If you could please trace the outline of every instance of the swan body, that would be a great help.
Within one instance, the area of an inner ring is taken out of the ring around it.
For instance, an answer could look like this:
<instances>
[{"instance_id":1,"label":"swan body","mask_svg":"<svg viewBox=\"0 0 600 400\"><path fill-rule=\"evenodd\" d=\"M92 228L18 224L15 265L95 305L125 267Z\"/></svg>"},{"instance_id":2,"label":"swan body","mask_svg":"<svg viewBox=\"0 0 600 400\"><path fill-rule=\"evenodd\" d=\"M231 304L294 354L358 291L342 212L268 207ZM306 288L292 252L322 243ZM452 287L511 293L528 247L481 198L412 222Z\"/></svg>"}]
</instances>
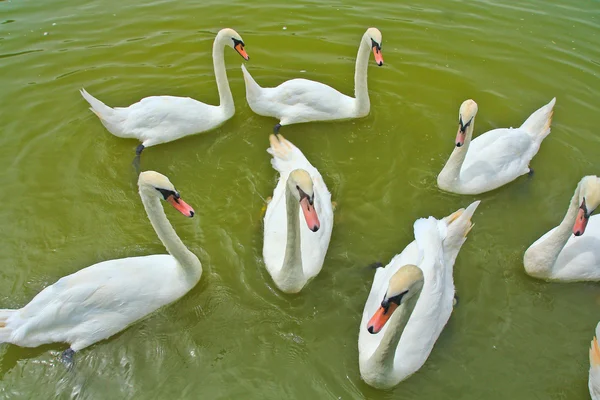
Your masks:
<instances>
[{"instance_id":1,"label":"swan body","mask_svg":"<svg viewBox=\"0 0 600 400\"><path fill-rule=\"evenodd\" d=\"M203 103L188 97L160 96L147 97L125 108L119 107L111 108L81 88L81 94L90 105L90 110L94 112L109 132L120 138L135 138L142 142L138 150L138 154L146 147L168 142L190 135L211 130L219 126L232 117L235 112L234 102L227 78L224 57L224 47L229 46L233 48L247 60L248 56L244 49L244 44L240 36L234 30L227 28L218 32L213 44L213 55L214 71L220 98L220 105L216 106Z\"/></svg>"},{"instance_id":2,"label":"swan body","mask_svg":"<svg viewBox=\"0 0 600 400\"><path fill-rule=\"evenodd\" d=\"M140 195L153 227L170 254L125 258L101 262L64 277L44 289L22 308L14 310L0 310L0 342L10 343L24 347L35 347L43 344L59 342L69 343L70 347L65 354L69 355L117 333L151 312L180 298L196 285L202 273L201 263L195 255L189 251L177 236L167 219L160 202L163 198L188 217L195 215L193 209L182 200L167 177L152 171L140 173L139 182Z\"/></svg>"},{"instance_id":3,"label":"swan body","mask_svg":"<svg viewBox=\"0 0 600 400\"><path fill-rule=\"evenodd\" d=\"M560 281L600 281L600 215L590 216L600 203L600 178L593 176L585 176L579 183L572 198L566 214L559 226L552 229L532 244L526 251L524 255L524 269L531 276L542 279Z\"/></svg>"},{"instance_id":4,"label":"swan body","mask_svg":"<svg viewBox=\"0 0 600 400\"><path fill-rule=\"evenodd\" d=\"M407 378L419 369L425 362L452 312L454 296L453 267L456 257L472 226L471 218L479 203L477 200L465 209L461 209L440 221L432 217L417 220L414 225L415 239L399 254L394 257L386 267L376 269L373 284L365 305L359 331L359 366L362 379L371 386L378 388L390 388ZM414 267L421 271L422 277L415 280L417 287L399 283L400 277L408 271L414 271Z\"/></svg>"},{"instance_id":5,"label":"swan body","mask_svg":"<svg viewBox=\"0 0 600 400\"><path fill-rule=\"evenodd\" d=\"M330 194L319 171L313 167L300 150L281 135L271 135L269 153L274 157L271 161L273 168L279 172L280 176L271 200L267 207L264 219L264 233L263 256L267 270L280 290L287 293L297 293L313 278L321 271L330 240L333 226L333 211Z\"/></svg>"},{"instance_id":6,"label":"swan body","mask_svg":"<svg viewBox=\"0 0 600 400\"><path fill-rule=\"evenodd\" d=\"M550 132L550 128L555 102L555 97L549 103L536 111L518 128L500 128L484 133L471 141L474 125L474 119L477 112L477 104L472 100L466 100L461 106L459 114L459 128L455 142L456 146L444 167L437 178L438 186L443 190L460 194L477 194L489 191L505 185L520 176L530 172L529 164L532 158L536 155L543 140Z\"/></svg>"},{"instance_id":7,"label":"swan body","mask_svg":"<svg viewBox=\"0 0 600 400\"><path fill-rule=\"evenodd\" d=\"M595 335L591 343L589 354L589 358L590 364L588 384L590 395L592 400L600 400L600 347L598 343L598 337L600 337L600 323L596 326Z\"/></svg>"},{"instance_id":8,"label":"swan body","mask_svg":"<svg viewBox=\"0 0 600 400\"><path fill-rule=\"evenodd\" d=\"M242 69L246 87L246 95L247 101L252 111L260 115L274 117L280 120L275 128L276 134L281 126L312 121L321 121L347 119L364 117L369 114L370 106L367 83L367 72L369 52L372 48L377 65L383 65L383 59L381 53L381 43L382 37L380 31L375 28L369 28L362 37L357 55L355 71L355 98L345 95L333 88L322 83L305 79L294 79L284 82L275 88L263 88L259 86L242 64Z\"/></svg>"}]
</instances>

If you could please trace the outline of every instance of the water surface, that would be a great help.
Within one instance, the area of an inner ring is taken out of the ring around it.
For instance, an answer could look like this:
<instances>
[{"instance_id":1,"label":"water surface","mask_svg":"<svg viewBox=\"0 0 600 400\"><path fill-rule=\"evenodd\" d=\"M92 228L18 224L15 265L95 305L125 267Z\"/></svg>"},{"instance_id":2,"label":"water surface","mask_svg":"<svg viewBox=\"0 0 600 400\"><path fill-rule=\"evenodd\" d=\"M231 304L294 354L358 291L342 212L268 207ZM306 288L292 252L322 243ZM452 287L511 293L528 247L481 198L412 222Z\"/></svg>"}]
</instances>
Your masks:
<instances>
[{"instance_id":1,"label":"water surface","mask_svg":"<svg viewBox=\"0 0 600 400\"><path fill-rule=\"evenodd\" d=\"M600 316L600 287L596 284L550 284L529 278L523 271L522 253L535 239L560 222L576 184L584 174L599 174L599 1L471 1L435 0L427 2L364 1L226 2L13 0L0 2L0 159L1 164L0 308L18 308L55 280L101 260L165 252L145 216L130 165L137 142L115 138L104 129L77 91L81 86L111 106L126 106L146 96L161 94L189 96L215 105L218 101L211 60L212 41L219 28L232 27L242 35L251 59L246 66L261 85L270 86L294 77L316 79L349 94L353 92L353 67L359 39L369 25L382 30L385 67L369 66L371 114L362 120L294 125L281 130L321 172L339 206L329 251L321 274L297 296L284 295L275 288L262 262L261 208L277 182L266 149L274 119L254 115L245 102L239 55L226 50L226 61L237 114L218 130L147 149L142 166L168 175L199 217L187 220L171 209L166 212L183 240L202 262L205 271L198 286L176 303L157 312L126 330L77 354L77 370L68 373L57 359L66 346L58 344L29 349L0 345L0 395L4 398L155 399L174 398L230 399L587 399L588 345ZM365 267L375 261L386 262L412 240L412 224L418 216L445 216L477 199L483 200L474 218L476 224L456 261L455 280L460 302L422 370L389 392L372 389L360 380L357 349L358 326L374 272ZM516 126L556 95L557 101L552 132L531 164L536 173L482 196L458 196L438 191L434 180L453 148L459 104L470 97L480 104L474 134L498 127Z\"/></svg>"}]
</instances>

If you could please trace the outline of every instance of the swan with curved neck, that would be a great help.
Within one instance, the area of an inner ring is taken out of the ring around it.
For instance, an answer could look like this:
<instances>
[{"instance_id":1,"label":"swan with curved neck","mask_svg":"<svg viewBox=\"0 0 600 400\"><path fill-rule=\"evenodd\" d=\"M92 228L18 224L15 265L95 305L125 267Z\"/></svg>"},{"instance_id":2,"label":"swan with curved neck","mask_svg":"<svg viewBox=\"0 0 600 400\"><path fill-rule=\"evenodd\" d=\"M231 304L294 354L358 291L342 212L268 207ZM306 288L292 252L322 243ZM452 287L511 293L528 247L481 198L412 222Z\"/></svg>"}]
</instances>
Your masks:
<instances>
[{"instance_id":1,"label":"swan with curved neck","mask_svg":"<svg viewBox=\"0 0 600 400\"><path fill-rule=\"evenodd\" d=\"M222 124L233 116L235 112L234 102L227 78L224 57L224 48L228 46L235 49L245 60L249 58L244 48L245 44L239 34L232 29L226 28L219 31L214 41L212 54L215 74L220 101L218 106L209 105L187 97L161 96L153 96L144 98L138 102L124 108L119 107L111 108L81 88L81 94L90 105L90 110L94 112L109 132L120 138L135 138L142 142L136 149L137 162L144 148L173 141L186 136L211 130Z\"/></svg>"},{"instance_id":2,"label":"swan with curved neck","mask_svg":"<svg viewBox=\"0 0 600 400\"><path fill-rule=\"evenodd\" d=\"M455 148L439 175L437 179L438 186L443 190L460 194L477 194L493 190L514 180L520 176L531 172L529 164L538 151L542 141L549 134L555 101L554 97L549 103L536 111L518 128L499 128L485 133L472 140L474 125L474 119L478 110L477 104L472 100L467 100L461 104L459 115L459 126L455 141Z\"/></svg>"},{"instance_id":3,"label":"swan with curved neck","mask_svg":"<svg viewBox=\"0 0 600 400\"><path fill-rule=\"evenodd\" d=\"M10 343L24 347L36 347L43 344L59 342L67 343L71 346L63 354L63 360L71 364L75 352L110 337L159 308L179 299L196 285L202 275L202 267L198 258L186 248L170 224L160 203L164 199L185 216L194 217L194 211L181 197L167 177L156 172L148 171L140 173L138 184L140 197L151 223L159 238L170 255L153 255L110 260L98 263L62 278L52 285L45 288L21 309L0 309L0 343Z\"/></svg>"},{"instance_id":4,"label":"swan with curved neck","mask_svg":"<svg viewBox=\"0 0 600 400\"><path fill-rule=\"evenodd\" d=\"M383 59L381 51L382 37L381 32L376 28L368 28L361 40L356 60L354 84L355 82L355 98L343 94L329 86L319 82L303 79L295 79L289 80L273 88L264 88L259 86L242 64L242 68L246 87L246 98L251 109L259 115L274 117L280 120L274 129L277 134L281 126L306 122L360 118L369 114L370 106L367 83L367 71L369 54L372 50L377 65L383 65Z\"/></svg>"},{"instance_id":5,"label":"swan with curved neck","mask_svg":"<svg viewBox=\"0 0 600 400\"><path fill-rule=\"evenodd\" d=\"M333 212L330 194L318 170L311 165L299 149L280 135L271 135L269 153L273 154L272 165L281 175L267 208L264 220L264 234L263 255L267 269L279 289L287 293L297 293L313 278L320 272L329 243L333 224Z\"/></svg>"},{"instance_id":6,"label":"swan with curved neck","mask_svg":"<svg viewBox=\"0 0 600 400\"><path fill-rule=\"evenodd\" d=\"M531 245L524 254L524 267L526 272L533 277L549 280L568 281L600 281L600 216L590 216L600 204L600 178L593 176L585 176L579 183L570 202L567 212L559 226L548 232Z\"/></svg>"},{"instance_id":7,"label":"swan with curved neck","mask_svg":"<svg viewBox=\"0 0 600 400\"><path fill-rule=\"evenodd\" d=\"M369 296L366 302L359 331L359 364L361 377L368 385L383 389L393 387L420 369L427 359L452 312L454 296L453 265L460 249L472 227L471 218L479 203L477 200L465 209L461 209L440 221L432 217L417 220L414 225L415 240L411 243L385 267L377 269Z\"/></svg>"}]
</instances>

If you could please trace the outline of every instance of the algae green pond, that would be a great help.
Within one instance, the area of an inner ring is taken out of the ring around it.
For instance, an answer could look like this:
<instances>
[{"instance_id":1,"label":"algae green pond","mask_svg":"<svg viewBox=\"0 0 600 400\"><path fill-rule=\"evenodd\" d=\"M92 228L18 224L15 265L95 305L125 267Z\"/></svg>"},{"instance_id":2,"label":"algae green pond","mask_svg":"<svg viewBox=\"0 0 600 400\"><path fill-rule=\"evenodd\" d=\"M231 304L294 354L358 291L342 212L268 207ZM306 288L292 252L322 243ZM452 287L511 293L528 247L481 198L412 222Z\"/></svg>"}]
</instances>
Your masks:
<instances>
[{"instance_id":1,"label":"algae green pond","mask_svg":"<svg viewBox=\"0 0 600 400\"><path fill-rule=\"evenodd\" d=\"M281 130L321 172L338 206L330 246L322 272L298 295L284 295L276 289L262 262L262 209L277 180L267 152L268 136L277 120L256 115L247 106L239 54L226 49L225 60L236 107L236 116L216 130L145 150L141 167L166 173L198 216L188 220L169 207L167 214L183 241L201 259L204 270L200 283L179 301L156 312L117 335L77 353L76 368L68 372L60 362L62 343L31 349L0 345L0 397L10 399L488 399L587 399L588 350L600 313L599 283L550 284L526 276L522 263L523 250L562 219L577 183L586 174L600 174L600 2L596 0L347 1L131 1L0 0L0 194L0 308L19 308L56 279L103 260L165 252L144 213L131 163L138 142L112 137L91 112L77 90L82 87L111 106L125 106L151 95L189 96L211 104L219 103L210 54L216 31L229 26L242 35L251 60L245 65L261 85L270 86L295 77L318 80L352 95L354 63L359 41L367 26L382 30L384 66L369 65L370 116L359 120L292 125ZM454 278L460 301L423 368L392 390L378 391L361 382L358 367L358 327L374 272L366 266L376 261L386 263L413 239L412 224L419 216L445 216L477 199L483 200L473 219L476 224L456 260ZM471 97L480 105L474 136L496 127L516 126L553 97L557 96L552 132L531 164L536 173L481 196L459 196L439 191L435 179L453 148L460 102Z\"/></svg>"}]
</instances>

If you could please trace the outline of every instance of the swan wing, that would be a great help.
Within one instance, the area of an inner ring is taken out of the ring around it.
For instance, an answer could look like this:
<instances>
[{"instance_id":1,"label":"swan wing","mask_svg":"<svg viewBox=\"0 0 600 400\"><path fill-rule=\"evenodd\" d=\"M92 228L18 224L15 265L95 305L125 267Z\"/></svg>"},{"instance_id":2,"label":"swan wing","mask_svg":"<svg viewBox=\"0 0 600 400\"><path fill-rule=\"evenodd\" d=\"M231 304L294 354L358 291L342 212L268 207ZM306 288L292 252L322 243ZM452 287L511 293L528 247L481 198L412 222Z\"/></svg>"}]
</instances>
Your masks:
<instances>
[{"instance_id":1,"label":"swan wing","mask_svg":"<svg viewBox=\"0 0 600 400\"><path fill-rule=\"evenodd\" d=\"M317 120L325 120L347 118L351 118L355 107L355 99L344 94L329 86L319 82L303 79L291 79L274 88L264 88L256 110L263 110L262 114L280 118L282 124L305 122Z\"/></svg>"},{"instance_id":2,"label":"swan wing","mask_svg":"<svg viewBox=\"0 0 600 400\"><path fill-rule=\"evenodd\" d=\"M534 154L530 154L534 144L530 135L519 129L495 129L476 138L471 143L460 173L460 180L476 187L480 185L486 186L504 184L529 171L528 165Z\"/></svg>"},{"instance_id":3,"label":"swan wing","mask_svg":"<svg viewBox=\"0 0 600 400\"><path fill-rule=\"evenodd\" d=\"M7 325L13 330L14 343L25 346L35 346L47 342L92 343L108 337L160 307L177 299L190 289L177 285L177 261L171 255L154 255L143 257L136 257L105 261L86 268L60 279L54 284L41 291L33 300L7 321Z\"/></svg>"}]
</instances>

